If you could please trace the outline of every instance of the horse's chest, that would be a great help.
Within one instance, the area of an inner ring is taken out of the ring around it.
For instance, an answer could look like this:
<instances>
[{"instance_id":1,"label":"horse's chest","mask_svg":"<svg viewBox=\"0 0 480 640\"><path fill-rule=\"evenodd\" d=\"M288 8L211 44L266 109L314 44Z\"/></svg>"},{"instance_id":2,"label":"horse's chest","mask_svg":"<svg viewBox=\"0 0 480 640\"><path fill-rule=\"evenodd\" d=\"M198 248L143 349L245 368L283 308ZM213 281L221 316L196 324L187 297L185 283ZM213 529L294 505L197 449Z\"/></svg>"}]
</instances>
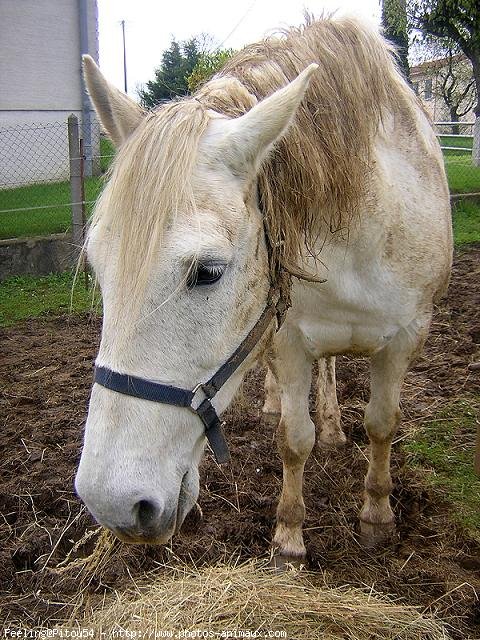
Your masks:
<instances>
[{"instance_id":1,"label":"horse's chest","mask_svg":"<svg viewBox=\"0 0 480 640\"><path fill-rule=\"evenodd\" d=\"M293 322L298 326L305 346L314 357L347 353L368 354L376 352L391 340L400 328L408 325L415 318L416 298L414 292L403 289L380 273L371 273L364 277L360 274L348 274L343 273L323 284L313 286L301 287L296 294L292 317Z\"/></svg>"},{"instance_id":2,"label":"horse's chest","mask_svg":"<svg viewBox=\"0 0 480 640\"><path fill-rule=\"evenodd\" d=\"M364 325L360 326L345 322L338 321L334 323L325 321L321 322L313 322L306 320L299 323L303 342L309 353L316 358L327 355L351 354L366 355L374 353L386 345L397 332L399 327L392 324L388 326Z\"/></svg>"}]
</instances>

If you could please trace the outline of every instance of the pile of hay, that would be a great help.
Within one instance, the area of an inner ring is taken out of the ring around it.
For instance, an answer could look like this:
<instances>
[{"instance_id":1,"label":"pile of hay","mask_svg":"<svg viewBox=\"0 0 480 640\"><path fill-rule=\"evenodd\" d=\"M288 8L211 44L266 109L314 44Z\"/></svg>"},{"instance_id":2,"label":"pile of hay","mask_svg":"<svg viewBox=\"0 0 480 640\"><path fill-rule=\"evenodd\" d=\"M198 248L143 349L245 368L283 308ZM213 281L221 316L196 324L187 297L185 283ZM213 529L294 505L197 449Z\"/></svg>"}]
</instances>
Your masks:
<instances>
[{"instance_id":1,"label":"pile of hay","mask_svg":"<svg viewBox=\"0 0 480 640\"><path fill-rule=\"evenodd\" d=\"M169 568L104 601L102 607L86 610L83 620L75 619L76 626L93 628L96 637L118 637L122 629L129 632L128 638L153 637L213 638L268 637L311 640L318 637L324 640L446 640L450 637L442 624L431 617L423 615L414 607L397 604L387 597L347 587L339 589L320 588L313 583L315 576L303 571L272 572L265 564L250 562L236 566L226 565L197 569L191 567Z\"/></svg>"}]
</instances>

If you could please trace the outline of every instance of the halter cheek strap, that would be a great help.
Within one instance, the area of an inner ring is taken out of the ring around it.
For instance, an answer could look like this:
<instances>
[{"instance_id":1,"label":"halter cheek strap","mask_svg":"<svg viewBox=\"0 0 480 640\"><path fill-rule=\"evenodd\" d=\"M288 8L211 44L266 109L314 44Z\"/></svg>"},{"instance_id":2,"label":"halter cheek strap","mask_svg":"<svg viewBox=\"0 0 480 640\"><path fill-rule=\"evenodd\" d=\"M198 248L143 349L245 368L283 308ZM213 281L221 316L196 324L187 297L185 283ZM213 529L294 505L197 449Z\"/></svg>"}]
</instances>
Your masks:
<instances>
[{"instance_id":1,"label":"halter cheek strap","mask_svg":"<svg viewBox=\"0 0 480 640\"><path fill-rule=\"evenodd\" d=\"M281 324L287 309L281 297L273 303L275 291L270 290L267 305L259 319L252 329L236 350L230 357L207 382L199 384L192 390L166 385L142 378L116 372L108 368L99 366L95 366L94 382L116 392L153 402L172 405L187 408L200 417L205 429L205 433L216 460L220 464L230 461L228 446L222 428L223 424L220 420L211 401L224 384L233 374L253 349L267 330L275 316L277 316L277 331Z\"/></svg>"}]
</instances>

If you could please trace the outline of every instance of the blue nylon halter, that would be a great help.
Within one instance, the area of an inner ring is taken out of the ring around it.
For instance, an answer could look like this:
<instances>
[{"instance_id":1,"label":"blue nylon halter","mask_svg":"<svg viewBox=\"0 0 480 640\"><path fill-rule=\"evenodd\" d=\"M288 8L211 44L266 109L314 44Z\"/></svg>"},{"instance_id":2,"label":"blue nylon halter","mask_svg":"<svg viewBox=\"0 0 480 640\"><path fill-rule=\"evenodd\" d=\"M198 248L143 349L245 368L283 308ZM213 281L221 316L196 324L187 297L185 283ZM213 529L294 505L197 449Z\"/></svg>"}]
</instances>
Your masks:
<instances>
[{"instance_id":1,"label":"blue nylon halter","mask_svg":"<svg viewBox=\"0 0 480 640\"><path fill-rule=\"evenodd\" d=\"M280 296L275 304L272 299L274 293L271 289L268 299L267 305L259 319L252 329L233 354L207 382L199 384L192 390L166 385L142 378L120 373L105 367L95 366L94 381L110 390L149 401L187 408L199 416L205 428L205 433L216 460L220 464L230 461L230 455L227 444L222 428L223 424L220 420L211 401L222 386L232 375L253 349L270 325L274 317L278 317L277 331L286 311L285 304Z\"/></svg>"}]
</instances>

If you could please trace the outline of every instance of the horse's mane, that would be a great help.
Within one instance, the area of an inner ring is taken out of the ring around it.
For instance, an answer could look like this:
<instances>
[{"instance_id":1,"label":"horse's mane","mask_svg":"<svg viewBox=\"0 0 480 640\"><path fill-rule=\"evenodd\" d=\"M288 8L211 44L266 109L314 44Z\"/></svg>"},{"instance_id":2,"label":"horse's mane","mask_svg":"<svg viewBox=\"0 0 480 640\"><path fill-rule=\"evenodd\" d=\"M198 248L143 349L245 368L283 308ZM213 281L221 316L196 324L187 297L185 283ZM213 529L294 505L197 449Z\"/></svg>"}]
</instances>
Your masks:
<instances>
[{"instance_id":1,"label":"horse's mane","mask_svg":"<svg viewBox=\"0 0 480 640\"><path fill-rule=\"evenodd\" d=\"M307 16L305 25L282 32L259 43L248 46L233 57L216 77L197 93L198 99L208 107L229 116L238 116L255 103L291 81L312 62L318 62L319 68L310 81L309 88L292 125L262 168L259 177L261 203L273 249L280 248L279 262L294 267L305 245L311 249L323 229L326 233L348 229L350 221L365 193L370 163L370 152L382 115L404 101L406 88L396 65L392 47L375 31L353 18L313 20ZM239 81L236 85L230 81L232 77Z\"/></svg>"},{"instance_id":2,"label":"horse's mane","mask_svg":"<svg viewBox=\"0 0 480 640\"><path fill-rule=\"evenodd\" d=\"M190 184L200 138L208 125L210 109L232 117L242 115L259 100L291 81L312 62L319 63L319 70L312 76L307 93L290 128L263 166L259 176L261 202L276 262L294 266L305 247L312 246L322 230L331 231L346 229L364 194L370 169L371 149L383 114L399 109L407 101L415 100L398 73L391 48L380 35L353 18L334 19L308 20L304 26L286 31L249 46L236 54L221 71L192 97L161 106L149 115L125 144L112 171L111 181L102 198L107 198L111 217L120 228L126 272L135 273L140 283L148 277L148 264L155 254L169 216L186 207L195 212L195 200Z\"/></svg>"}]
</instances>

